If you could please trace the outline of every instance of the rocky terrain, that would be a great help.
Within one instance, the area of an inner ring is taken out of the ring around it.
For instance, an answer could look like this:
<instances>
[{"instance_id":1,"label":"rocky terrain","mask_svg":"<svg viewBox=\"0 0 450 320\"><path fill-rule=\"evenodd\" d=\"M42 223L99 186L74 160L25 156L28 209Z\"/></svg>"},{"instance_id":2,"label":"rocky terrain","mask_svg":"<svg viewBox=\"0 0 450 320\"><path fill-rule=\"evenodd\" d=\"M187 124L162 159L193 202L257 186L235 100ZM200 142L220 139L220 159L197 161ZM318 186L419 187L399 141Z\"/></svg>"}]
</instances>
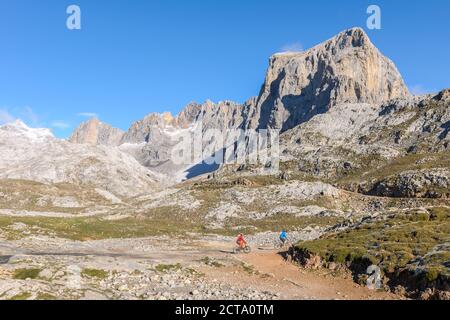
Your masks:
<instances>
[{"instance_id":1,"label":"rocky terrain","mask_svg":"<svg viewBox=\"0 0 450 320\"><path fill-rule=\"evenodd\" d=\"M0 126L0 152L2 156L0 160L0 179L17 180L25 180L51 184L66 183L99 188L117 195L127 197L157 189L158 185L155 174L140 165L135 159L115 148L109 148L102 146L91 146L74 144L57 139L46 129L35 129L27 127L24 123L19 120L14 123Z\"/></svg>"},{"instance_id":2,"label":"rocky terrain","mask_svg":"<svg viewBox=\"0 0 450 320\"><path fill-rule=\"evenodd\" d=\"M270 58L268 71L259 95L242 104L226 101L188 104L178 115L150 114L124 131L93 119L79 126L68 141L57 140L49 130L30 128L20 121L0 126L0 299L372 299L449 299L450 183L449 123L450 119L450 88L435 94L414 96L409 93L394 63L382 55L361 28L352 28L305 52L275 54ZM199 166L204 158L196 159L190 164L176 164L172 158L173 148L186 132L205 132L209 129L267 129L280 129L280 169L275 171L272 163ZM368 291L366 270L372 263L382 270L383 292ZM235 235L241 232L247 235L254 252L244 256L231 254ZM278 233L286 228L295 247L281 256L275 248Z\"/></svg>"},{"instance_id":3,"label":"rocky terrain","mask_svg":"<svg viewBox=\"0 0 450 320\"><path fill-rule=\"evenodd\" d=\"M189 241L175 237L156 237L136 239L75 242L69 240L41 237L40 241L46 241L39 244L33 238L11 241L7 244L0 244L0 249L6 255L0 256L0 299L21 300L25 299L40 300L69 299L94 300L143 300L183 300L214 299L235 300L311 299L377 299L401 298L396 295L371 291L354 283L345 277L336 280L332 277L310 272L303 272L293 265L287 263L271 248L260 250L252 256L237 256L231 253L230 238L213 236L199 240L192 236ZM14 228L27 228L17 223ZM167 245L172 249L167 253Z\"/></svg>"}]
</instances>

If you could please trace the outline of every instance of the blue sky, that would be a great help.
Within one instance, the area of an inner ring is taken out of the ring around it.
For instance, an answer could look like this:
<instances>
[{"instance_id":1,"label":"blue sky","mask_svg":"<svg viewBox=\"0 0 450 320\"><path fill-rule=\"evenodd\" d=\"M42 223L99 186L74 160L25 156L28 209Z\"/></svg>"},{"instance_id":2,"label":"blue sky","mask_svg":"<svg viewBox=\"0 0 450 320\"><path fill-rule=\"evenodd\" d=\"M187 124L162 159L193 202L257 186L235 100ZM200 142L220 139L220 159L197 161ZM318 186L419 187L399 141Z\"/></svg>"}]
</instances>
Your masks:
<instances>
[{"instance_id":1,"label":"blue sky","mask_svg":"<svg viewBox=\"0 0 450 320\"><path fill-rule=\"evenodd\" d=\"M270 0L73 0L0 0L0 122L20 117L31 126L51 127L58 136L65 137L82 121L94 113L103 121L124 129L150 112L178 112L190 101L202 102L207 99L218 101L227 99L242 102L257 94L263 81L269 56L286 48L308 48L329 38L343 30L355 26L364 27L377 47L396 63L408 86L415 92L437 91L450 86L450 34L450 1L444 0L410 1L402 0L391 1L361 0L334 1ZM382 30L369 31L366 27L366 10L369 4L378 4L382 10ZM82 13L82 30L69 31L66 27L66 8L71 4L79 5Z\"/></svg>"}]
</instances>

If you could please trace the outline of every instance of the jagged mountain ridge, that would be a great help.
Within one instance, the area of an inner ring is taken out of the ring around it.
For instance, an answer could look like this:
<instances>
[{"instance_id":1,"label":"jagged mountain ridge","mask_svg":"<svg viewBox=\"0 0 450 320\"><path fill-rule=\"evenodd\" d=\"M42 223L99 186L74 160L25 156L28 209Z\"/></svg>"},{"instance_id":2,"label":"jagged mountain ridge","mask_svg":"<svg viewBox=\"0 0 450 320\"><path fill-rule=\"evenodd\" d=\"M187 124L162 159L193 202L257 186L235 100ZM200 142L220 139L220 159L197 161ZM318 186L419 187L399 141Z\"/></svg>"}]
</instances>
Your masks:
<instances>
[{"instance_id":1,"label":"jagged mountain ridge","mask_svg":"<svg viewBox=\"0 0 450 320\"><path fill-rule=\"evenodd\" d=\"M174 165L171 161L171 152L179 134L185 130L191 130L201 122L204 130L212 128L224 130L233 128L252 129L276 128L284 132L283 136L289 135L289 131L302 126L311 127L318 121L332 117L330 129L337 128L345 133L352 124L360 122L369 127L392 127L392 123L375 116L386 104L400 105L413 102L414 98L410 95L399 72L392 61L382 55L362 29L354 28L340 33L331 39L304 52L292 52L275 54L271 57L265 80L258 97L253 97L243 104L227 101L216 103L208 101L202 104L192 103L188 105L175 117L168 113L160 114L154 113L134 123L126 133L120 134L121 139L106 141L135 157L142 165L167 175L180 176L180 172L187 172L190 167ZM75 131L72 140L78 143L91 143L97 139L79 139L77 137L110 136L111 129L107 127L91 130L89 126L83 125ZM385 151L392 157L400 154L396 147L388 145L380 147L372 147L374 153L381 153ZM345 115L352 106L361 111L350 115L351 119L339 122L340 114ZM317 139L313 148L321 148L321 139ZM298 142L286 147L297 151ZM318 123L316 132L321 130L322 126Z\"/></svg>"},{"instance_id":2,"label":"jagged mountain ridge","mask_svg":"<svg viewBox=\"0 0 450 320\"><path fill-rule=\"evenodd\" d=\"M410 96L395 65L377 50L363 30L359 28L353 28L345 31L325 42L305 52L276 54L270 58L269 68L259 96L250 99L243 104L226 101L215 104L209 101L202 104L192 103L187 106L176 117L169 114L151 114L141 120L134 123L126 133L119 133L108 126L99 126L97 121L83 125L76 129L70 141L78 143L96 143L114 145L121 145L123 150L133 155L142 165L158 170L163 166L162 171L167 173L184 169L170 165L171 150L178 130L183 130L196 125L201 119L204 130L211 128L223 129L232 128L256 129L261 128L278 128L285 131L304 123L317 114L324 113L334 106L344 103L357 103L380 104L391 99ZM104 138L111 136L112 131L114 139Z\"/></svg>"},{"instance_id":3,"label":"jagged mountain ridge","mask_svg":"<svg viewBox=\"0 0 450 320\"><path fill-rule=\"evenodd\" d=\"M175 117L168 113L161 114L153 113L134 123L120 141L120 143L133 143L150 142L153 134L163 127L186 128L202 118L206 127L225 128L279 128L284 131L300 124L316 114L325 112L328 108L341 103L361 103L380 104L394 98L408 97L409 93L400 74L393 63L379 52L362 29L354 28L345 31L327 41L304 52L275 54L271 57L265 81L258 97L251 98L243 104L226 101L217 104L207 101L203 104L190 103ZM93 139L88 137L95 136L95 129L80 125L73 134L71 141L82 143L91 143ZM96 133L100 136L111 129L106 127ZM116 140L111 144L118 144Z\"/></svg>"}]
</instances>

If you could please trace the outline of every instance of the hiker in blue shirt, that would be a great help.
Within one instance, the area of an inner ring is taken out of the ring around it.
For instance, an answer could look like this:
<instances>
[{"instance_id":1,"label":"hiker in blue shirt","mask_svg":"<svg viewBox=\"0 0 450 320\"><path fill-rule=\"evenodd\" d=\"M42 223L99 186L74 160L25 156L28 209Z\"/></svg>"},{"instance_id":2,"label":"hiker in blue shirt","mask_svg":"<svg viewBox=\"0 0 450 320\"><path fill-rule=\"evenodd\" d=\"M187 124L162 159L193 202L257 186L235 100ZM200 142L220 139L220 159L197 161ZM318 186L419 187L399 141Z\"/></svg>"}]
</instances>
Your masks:
<instances>
[{"instance_id":1,"label":"hiker in blue shirt","mask_svg":"<svg viewBox=\"0 0 450 320\"><path fill-rule=\"evenodd\" d=\"M288 238L286 230L282 230L282 231L279 238L280 240L283 244L284 246L285 244L288 240Z\"/></svg>"}]
</instances>

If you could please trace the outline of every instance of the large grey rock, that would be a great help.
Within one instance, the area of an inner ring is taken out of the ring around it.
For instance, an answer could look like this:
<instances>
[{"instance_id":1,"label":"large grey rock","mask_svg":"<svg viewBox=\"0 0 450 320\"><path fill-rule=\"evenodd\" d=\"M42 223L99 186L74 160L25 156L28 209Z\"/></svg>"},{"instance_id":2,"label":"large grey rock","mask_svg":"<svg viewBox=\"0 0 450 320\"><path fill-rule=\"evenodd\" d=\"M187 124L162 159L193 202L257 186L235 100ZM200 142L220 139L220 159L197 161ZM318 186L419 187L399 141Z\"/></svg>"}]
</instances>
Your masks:
<instances>
[{"instance_id":1,"label":"large grey rock","mask_svg":"<svg viewBox=\"0 0 450 320\"><path fill-rule=\"evenodd\" d=\"M401 173L388 177L376 183L368 193L373 195L389 197L395 197L410 198L414 197L421 198L446 198L450 197L450 170L444 169L429 169L425 170L401 172Z\"/></svg>"}]
</instances>

